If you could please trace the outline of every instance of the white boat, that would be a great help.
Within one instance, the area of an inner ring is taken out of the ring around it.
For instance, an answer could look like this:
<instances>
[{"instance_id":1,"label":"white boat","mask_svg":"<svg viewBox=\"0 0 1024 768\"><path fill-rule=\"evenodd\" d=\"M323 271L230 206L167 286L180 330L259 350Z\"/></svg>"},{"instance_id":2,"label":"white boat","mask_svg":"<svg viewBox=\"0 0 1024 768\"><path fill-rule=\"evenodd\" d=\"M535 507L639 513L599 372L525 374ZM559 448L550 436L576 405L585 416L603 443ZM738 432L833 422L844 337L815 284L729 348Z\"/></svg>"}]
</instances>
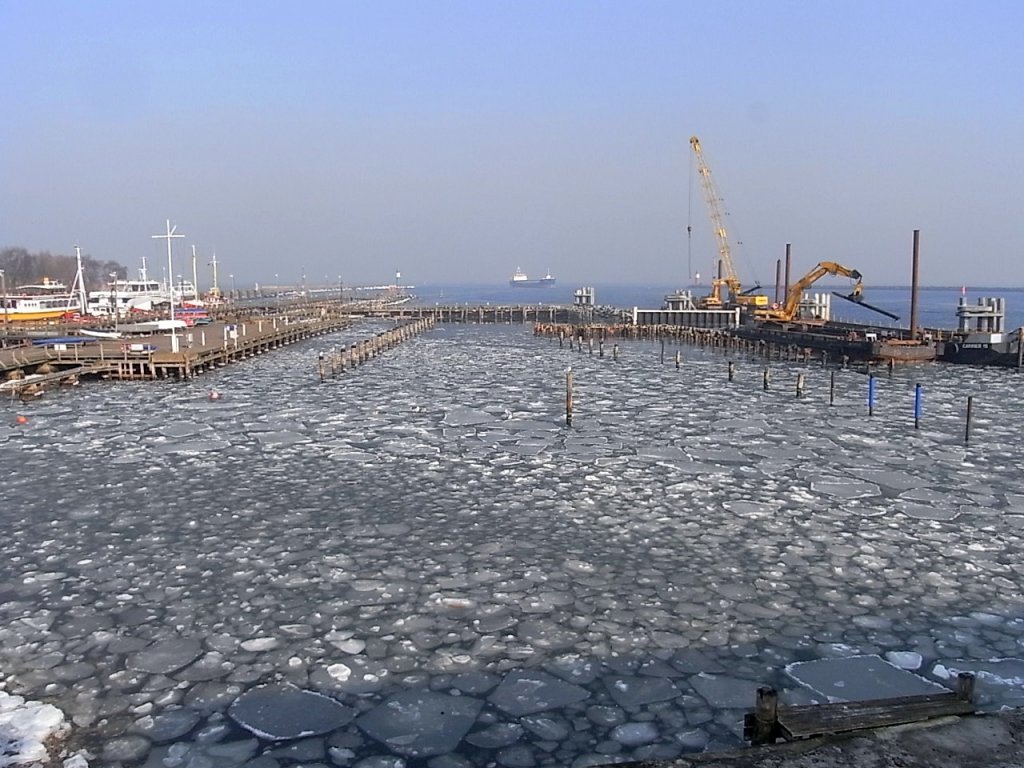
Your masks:
<instances>
[{"instance_id":1,"label":"white boat","mask_svg":"<svg viewBox=\"0 0 1024 768\"><path fill-rule=\"evenodd\" d=\"M171 303L172 292L175 304L180 305L185 302L195 302L198 298L195 286L189 281L183 281L169 290L165 283L148 278L145 260L143 258L138 279L115 279L110 281L104 289L89 292L87 300L88 314L98 317L117 315L126 316L134 311L151 311Z\"/></svg>"},{"instance_id":2,"label":"white boat","mask_svg":"<svg viewBox=\"0 0 1024 768\"><path fill-rule=\"evenodd\" d=\"M185 329L188 326L184 320L177 320L162 319L135 323L123 324L118 327L121 334L151 334Z\"/></svg>"},{"instance_id":3,"label":"white boat","mask_svg":"<svg viewBox=\"0 0 1024 768\"><path fill-rule=\"evenodd\" d=\"M42 283L18 286L10 293L0 296L0 315L5 323L50 320L59 319L65 315L81 312L80 298L73 292L68 290L66 284L44 278Z\"/></svg>"},{"instance_id":4,"label":"white boat","mask_svg":"<svg viewBox=\"0 0 1024 768\"><path fill-rule=\"evenodd\" d=\"M113 340L122 338L123 334L121 332L109 331L100 331L89 329L83 329L78 332L82 335L96 338Z\"/></svg>"}]
</instances>

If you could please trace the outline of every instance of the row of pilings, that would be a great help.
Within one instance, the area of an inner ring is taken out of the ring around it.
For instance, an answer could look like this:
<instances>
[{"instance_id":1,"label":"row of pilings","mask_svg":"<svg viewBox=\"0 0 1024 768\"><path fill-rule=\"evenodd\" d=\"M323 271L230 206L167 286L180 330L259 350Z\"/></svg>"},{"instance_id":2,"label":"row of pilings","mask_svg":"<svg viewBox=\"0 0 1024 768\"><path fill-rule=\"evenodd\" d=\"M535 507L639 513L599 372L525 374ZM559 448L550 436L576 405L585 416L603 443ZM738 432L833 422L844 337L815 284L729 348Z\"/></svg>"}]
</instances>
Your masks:
<instances>
[{"instance_id":1,"label":"row of pilings","mask_svg":"<svg viewBox=\"0 0 1024 768\"><path fill-rule=\"evenodd\" d=\"M437 323L433 315L402 323L393 328L339 349L335 349L328 353L322 352L318 354L317 368L321 382L354 369L402 343L434 327Z\"/></svg>"},{"instance_id":2,"label":"row of pilings","mask_svg":"<svg viewBox=\"0 0 1024 768\"><path fill-rule=\"evenodd\" d=\"M787 345L741 338L725 329L709 329L667 325L599 325L543 324L539 323L534 326L534 335L559 339L560 346L568 345L570 349L576 348L582 353L585 347L592 355L596 349L601 357L604 353L603 347L607 340L642 340L661 343L663 356L666 342L678 345L686 345L765 359L806 363L814 359L820 359L823 364L829 360L828 353L793 344ZM845 364L849 362L848 357L836 361Z\"/></svg>"}]
</instances>

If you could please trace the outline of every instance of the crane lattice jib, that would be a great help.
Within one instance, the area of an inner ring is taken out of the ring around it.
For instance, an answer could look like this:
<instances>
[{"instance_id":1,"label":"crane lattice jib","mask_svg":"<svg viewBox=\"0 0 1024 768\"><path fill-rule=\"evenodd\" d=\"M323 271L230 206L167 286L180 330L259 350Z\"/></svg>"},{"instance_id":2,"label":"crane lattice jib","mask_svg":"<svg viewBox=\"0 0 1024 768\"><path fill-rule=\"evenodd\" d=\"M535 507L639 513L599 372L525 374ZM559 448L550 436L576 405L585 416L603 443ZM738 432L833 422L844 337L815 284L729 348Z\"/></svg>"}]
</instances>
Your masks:
<instances>
[{"instance_id":1,"label":"crane lattice jib","mask_svg":"<svg viewBox=\"0 0 1024 768\"><path fill-rule=\"evenodd\" d=\"M714 231L718 244L719 256L723 265L724 275L723 280L729 287L734 296L740 293L740 282L733 263L728 238L720 205L721 198L715 186L710 169L705 161L698 137L692 135L690 142L693 151L697 159L699 173Z\"/></svg>"}]
</instances>

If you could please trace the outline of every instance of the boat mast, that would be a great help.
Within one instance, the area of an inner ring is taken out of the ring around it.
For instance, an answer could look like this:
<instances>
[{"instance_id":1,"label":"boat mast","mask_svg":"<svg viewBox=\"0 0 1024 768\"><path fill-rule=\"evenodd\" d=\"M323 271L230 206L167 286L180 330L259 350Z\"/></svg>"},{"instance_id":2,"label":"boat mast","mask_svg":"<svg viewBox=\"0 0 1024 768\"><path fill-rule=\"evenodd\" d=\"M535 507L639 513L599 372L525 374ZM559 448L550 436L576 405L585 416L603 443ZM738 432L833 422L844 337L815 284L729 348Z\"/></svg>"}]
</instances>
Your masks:
<instances>
[{"instance_id":1,"label":"boat mast","mask_svg":"<svg viewBox=\"0 0 1024 768\"><path fill-rule=\"evenodd\" d=\"M210 295L214 298L220 298L220 291L218 283L217 261L215 252L214 250L211 263L212 269L212 285L210 291Z\"/></svg>"},{"instance_id":2,"label":"boat mast","mask_svg":"<svg viewBox=\"0 0 1024 768\"><path fill-rule=\"evenodd\" d=\"M79 312L84 315L87 308L86 293L84 283L83 270L80 249L79 245L75 245L76 259L76 274L67 302L66 311L70 311L71 304L77 288L79 307Z\"/></svg>"},{"instance_id":3,"label":"boat mast","mask_svg":"<svg viewBox=\"0 0 1024 768\"><path fill-rule=\"evenodd\" d=\"M197 266L196 246L193 243L192 248L192 264L194 300L198 300L200 295L198 287Z\"/></svg>"},{"instance_id":4,"label":"boat mast","mask_svg":"<svg viewBox=\"0 0 1024 768\"><path fill-rule=\"evenodd\" d=\"M178 341L173 321L174 319L174 290L172 282L173 278L172 251L172 239L177 238L184 238L184 234L175 234L176 226L172 228L168 219L166 222L166 234L150 236L154 239L166 239L167 244L168 268L168 285L170 289L169 294L170 303L169 306L169 318L171 321L172 352L178 353Z\"/></svg>"}]
</instances>

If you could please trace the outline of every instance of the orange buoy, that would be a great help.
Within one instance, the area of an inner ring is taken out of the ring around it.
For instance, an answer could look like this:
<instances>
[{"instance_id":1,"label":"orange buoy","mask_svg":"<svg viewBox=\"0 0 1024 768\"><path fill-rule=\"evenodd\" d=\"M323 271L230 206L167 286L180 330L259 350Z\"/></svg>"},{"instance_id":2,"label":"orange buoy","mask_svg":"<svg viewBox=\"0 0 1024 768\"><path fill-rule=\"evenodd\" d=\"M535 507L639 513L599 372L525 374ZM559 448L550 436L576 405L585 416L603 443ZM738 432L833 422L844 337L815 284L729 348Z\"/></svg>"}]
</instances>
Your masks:
<instances>
[{"instance_id":1,"label":"orange buoy","mask_svg":"<svg viewBox=\"0 0 1024 768\"><path fill-rule=\"evenodd\" d=\"M29 422L29 418L24 415L18 415L16 418L16 424L26 424Z\"/></svg>"}]
</instances>

